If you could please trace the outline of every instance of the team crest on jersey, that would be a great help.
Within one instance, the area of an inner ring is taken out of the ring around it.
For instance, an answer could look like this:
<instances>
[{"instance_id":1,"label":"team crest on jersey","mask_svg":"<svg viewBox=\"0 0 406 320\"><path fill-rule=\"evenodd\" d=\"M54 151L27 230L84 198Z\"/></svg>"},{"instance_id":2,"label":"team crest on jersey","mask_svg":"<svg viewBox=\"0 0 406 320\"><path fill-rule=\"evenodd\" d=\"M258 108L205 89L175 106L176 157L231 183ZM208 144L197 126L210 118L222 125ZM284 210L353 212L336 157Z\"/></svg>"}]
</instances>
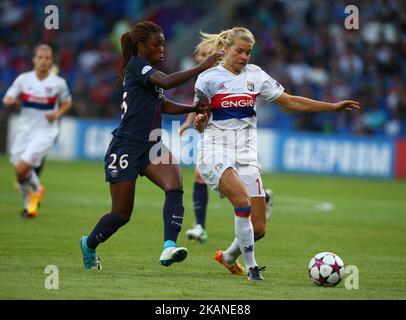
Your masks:
<instances>
[{"instance_id":1,"label":"team crest on jersey","mask_svg":"<svg viewBox=\"0 0 406 320\"><path fill-rule=\"evenodd\" d=\"M215 165L215 170L220 171L220 170L223 166L223 164L221 163L217 163L219 164Z\"/></svg>"},{"instance_id":2,"label":"team crest on jersey","mask_svg":"<svg viewBox=\"0 0 406 320\"><path fill-rule=\"evenodd\" d=\"M247 81L247 87L248 91L249 91L253 92L254 90L254 82L252 81Z\"/></svg>"},{"instance_id":3,"label":"team crest on jersey","mask_svg":"<svg viewBox=\"0 0 406 320\"><path fill-rule=\"evenodd\" d=\"M48 94L52 94L52 87L45 87L45 93Z\"/></svg>"}]
</instances>

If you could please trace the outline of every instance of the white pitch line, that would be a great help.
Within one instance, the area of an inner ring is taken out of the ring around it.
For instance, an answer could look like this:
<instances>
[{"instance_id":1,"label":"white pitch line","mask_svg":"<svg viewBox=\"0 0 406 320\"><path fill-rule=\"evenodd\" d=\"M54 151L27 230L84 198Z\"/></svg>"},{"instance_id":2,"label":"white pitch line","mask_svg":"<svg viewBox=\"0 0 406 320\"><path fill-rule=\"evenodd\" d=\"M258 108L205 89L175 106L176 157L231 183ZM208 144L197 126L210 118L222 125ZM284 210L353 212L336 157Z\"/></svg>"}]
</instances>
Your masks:
<instances>
[{"instance_id":1,"label":"white pitch line","mask_svg":"<svg viewBox=\"0 0 406 320\"><path fill-rule=\"evenodd\" d=\"M337 207L333 203L324 201L298 197L279 195L275 195L273 210L292 212L301 212L306 213L310 211L319 211L326 212L333 211ZM55 195L46 198L46 203L53 205L60 205L61 203L79 206L88 206L95 205L103 207L111 205L111 200L106 197L91 196L85 197L76 197L71 194L69 196L61 194L59 195ZM135 202L135 207L140 206L144 207L163 208L163 202L142 200L136 197ZM227 202L221 203L209 203L209 209L220 210L229 204ZM20 202L5 196L0 196L1 203L15 203ZM188 201L184 201L185 208L192 209L193 207L192 203Z\"/></svg>"}]
</instances>

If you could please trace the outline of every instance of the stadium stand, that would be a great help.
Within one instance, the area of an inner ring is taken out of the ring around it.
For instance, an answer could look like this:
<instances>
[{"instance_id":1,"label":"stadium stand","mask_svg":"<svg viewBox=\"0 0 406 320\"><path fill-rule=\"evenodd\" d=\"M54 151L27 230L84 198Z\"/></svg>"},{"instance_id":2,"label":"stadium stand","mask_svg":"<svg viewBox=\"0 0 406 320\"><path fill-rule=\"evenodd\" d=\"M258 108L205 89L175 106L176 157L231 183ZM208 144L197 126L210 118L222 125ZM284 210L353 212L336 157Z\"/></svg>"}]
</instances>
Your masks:
<instances>
[{"instance_id":1,"label":"stadium stand","mask_svg":"<svg viewBox=\"0 0 406 320\"><path fill-rule=\"evenodd\" d=\"M346 114L320 114L314 115L285 112L279 108L259 108L258 124L278 129L291 129L329 133L349 133L364 135L406 136L406 10L402 1L351 1L359 7L360 21L360 30L346 30L344 26L346 2L341 0L324 2L310 0L288 1L253 0L227 2L231 13L223 23L227 27L242 25L253 31L257 41L251 61L259 65L282 84L289 93L330 101L346 98L359 100L364 109L357 116ZM61 21L59 30L46 30L43 26L45 1L5 0L0 5L0 96L4 95L6 89L18 74L31 68L32 47L39 42L46 42L54 47L60 72L67 80L73 94L74 105L70 115L87 118L114 118L119 116L121 94L116 72L120 57L118 44L120 36L131 24L142 19L152 19L164 28L169 50L167 56L175 55L172 43L183 43L181 51L189 53L189 57L179 60L169 59L163 70L172 71L190 63L194 42L181 41L187 30L194 26L197 43L200 22L215 14L217 1L150 1L146 0L100 1L55 1L60 10ZM185 102L192 98L192 83L167 94Z\"/></svg>"}]
</instances>

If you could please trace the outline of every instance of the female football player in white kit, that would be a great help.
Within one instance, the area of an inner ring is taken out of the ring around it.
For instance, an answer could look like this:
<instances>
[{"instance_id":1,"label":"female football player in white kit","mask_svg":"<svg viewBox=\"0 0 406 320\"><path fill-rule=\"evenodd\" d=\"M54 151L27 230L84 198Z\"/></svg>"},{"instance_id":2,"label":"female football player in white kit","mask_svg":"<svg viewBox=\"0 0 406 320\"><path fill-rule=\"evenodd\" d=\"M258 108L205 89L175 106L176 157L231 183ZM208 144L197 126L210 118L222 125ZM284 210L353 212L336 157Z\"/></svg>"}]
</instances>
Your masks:
<instances>
[{"instance_id":1,"label":"female football player in white kit","mask_svg":"<svg viewBox=\"0 0 406 320\"><path fill-rule=\"evenodd\" d=\"M208 200L209 199L207 186L200 175L197 165L194 174L193 197L193 205L195 217L195 222L194 226L186 231L186 235L189 240L195 240L204 243L208 241L208 236L206 226L206 219ZM212 49L210 43L201 45L196 48L194 57L196 62L200 63L206 59L211 54L210 50ZM179 133L181 137L194 121L196 114L194 113L189 113L185 120L180 127ZM266 215L267 219L271 217L271 212L273 193L272 189L265 189L266 203Z\"/></svg>"},{"instance_id":2,"label":"female football player in white kit","mask_svg":"<svg viewBox=\"0 0 406 320\"><path fill-rule=\"evenodd\" d=\"M35 48L33 60L34 70L20 74L7 91L3 99L4 107L21 105L21 111L19 115L17 134L12 144L10 160L15 167L16 176L24 202L24 209L20 216L29 218L33 218L37 216L40 202L45 192L45 188L40 183L38 176L33 169L38 167L53 145L59 132L59 118L69 110L72 104L70 94L65 80L59 76L50 72L53 62L51 46L41 44Z\"/></svg>"},{"instance_id":3,"label":"female football player in white kit","mask_svg":"<svg viewBox=\"0 0 406 320\"><path fill-rule=\"evenodd\" d=\"M257 160L256 112L255 106L257 97L290 110L306 112L322 112L360 109L358 102L348 100L332 103L318 101L285 93L283 87L258 66L248 63L255 40L251 32L245 28L235 27L217 34L204 34L199 46L210 45L212 52L225 51L224 63L207 70L199 75L195 85L196 98L204 94L210 101L210 116L198 115L195 119L195 128L204 128L203 138L199 141L198 154L198 169L204 181L222 197L226 197L234 207L235 239L226 251L216 251L214 258L233 273L244 275L246 271L249 280L263 280L260 271L265 268L257 265L254 254L254 241L264 238L266 226L266 213L265 194L260 174L260 166ZM242 252L246 270L239 265L237 258Z\"/></svg>"}]
</instances>

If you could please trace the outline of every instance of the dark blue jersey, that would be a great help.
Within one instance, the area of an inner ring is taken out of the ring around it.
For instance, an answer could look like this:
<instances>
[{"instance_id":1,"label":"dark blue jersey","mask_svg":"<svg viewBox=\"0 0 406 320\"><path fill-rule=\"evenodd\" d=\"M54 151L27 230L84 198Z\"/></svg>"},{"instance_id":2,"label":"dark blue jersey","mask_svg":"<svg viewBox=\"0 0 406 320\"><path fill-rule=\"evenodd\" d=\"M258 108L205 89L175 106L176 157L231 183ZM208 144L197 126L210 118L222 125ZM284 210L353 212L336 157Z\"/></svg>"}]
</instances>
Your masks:
<instances>
[{"instance_id":1,"label":"dark blue jersey","mask_svg":"<svg viewBox=\"0 0 406 320\"><path fill-rule=\"evenodd\" d=\"M149 81L149 76L157 70L145 59L133 56L127 64L124 76L123 89L122 118L119 127L113 131L113 135L137 142L157 141L156 136L160 136L161 122L161 114L163 90ZM151 139L150 135L156 137Z\"/></svg>"}]
</instances>

